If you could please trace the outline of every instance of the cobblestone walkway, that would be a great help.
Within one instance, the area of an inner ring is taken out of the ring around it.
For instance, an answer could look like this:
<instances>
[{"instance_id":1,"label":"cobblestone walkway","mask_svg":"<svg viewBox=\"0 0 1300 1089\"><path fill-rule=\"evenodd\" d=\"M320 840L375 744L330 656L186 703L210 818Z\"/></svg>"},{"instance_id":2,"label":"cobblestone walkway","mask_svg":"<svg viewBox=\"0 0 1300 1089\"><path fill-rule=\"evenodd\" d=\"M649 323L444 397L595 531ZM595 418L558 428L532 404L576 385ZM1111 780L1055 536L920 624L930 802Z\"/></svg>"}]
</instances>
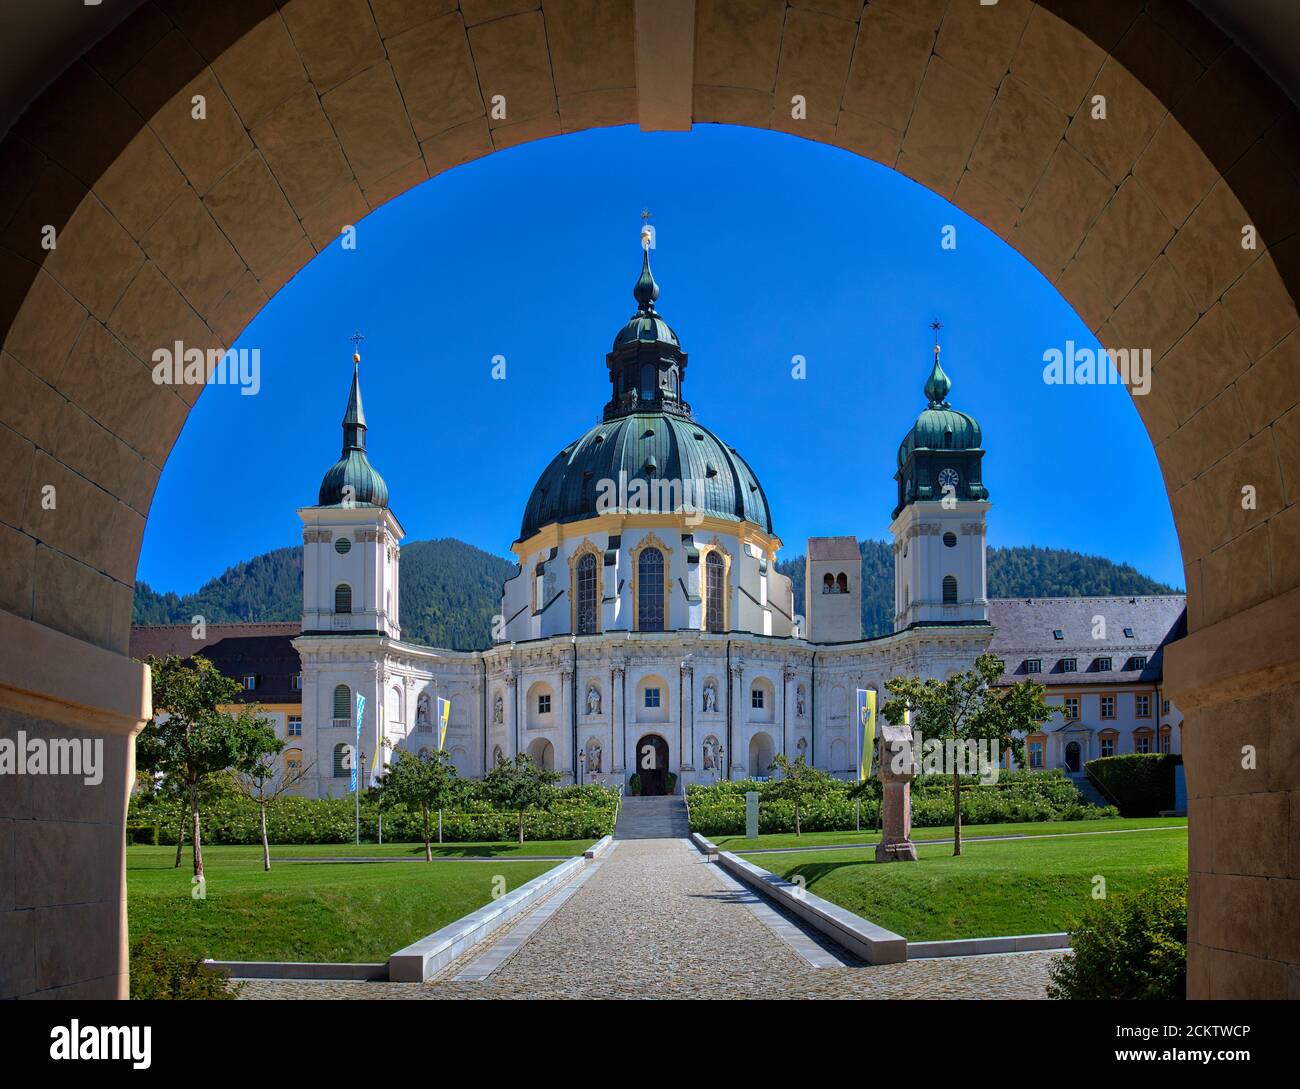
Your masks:
<instances>
[{"instance_id":1,"label":"cobblestone walkway","mask_svg":"<svg viewBox=\"0 0 1300 1089\"><path fill-rule=\"evenodd\" d=\"M472 950L428 984L256 981L245 986L244 998L487 999L586 998L1043 998L1051 952L913 961L898 965L812 968L745 905L746 895L683 839L624 840L572 896L485 980L454 980L455 976L490 947L486 944ZM504 930L489 941L498 943L510 932Z\"/></svg>"}]
</instances>

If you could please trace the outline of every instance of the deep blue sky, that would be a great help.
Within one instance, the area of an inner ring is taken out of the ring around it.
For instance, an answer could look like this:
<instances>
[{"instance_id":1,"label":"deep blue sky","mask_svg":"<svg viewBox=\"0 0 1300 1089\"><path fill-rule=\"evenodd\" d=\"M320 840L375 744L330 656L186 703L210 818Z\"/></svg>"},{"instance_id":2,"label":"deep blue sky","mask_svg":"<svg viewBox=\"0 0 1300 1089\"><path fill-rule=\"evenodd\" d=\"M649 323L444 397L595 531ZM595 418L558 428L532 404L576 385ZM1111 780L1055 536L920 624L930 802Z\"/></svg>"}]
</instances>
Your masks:
<instances>
[{"instance_id":1,"label":"deep blue sky","mask_svg":"<svg viewBox=\"0 0 1300 1089\"><path fill-rule=\"evenodd\" d=\"M1054 288L1010 247L955 207L899 174L843 151L773 132L706 125L684 134L643 134L632 128L603 129L531 143L449 171L389 203L359 224L355 251L333 244L285 286L245 331L237 346L261 349L263 386L256 397L215 386L202 395L165 467L148 522L137 576L157 589L188 592L242 558L302 540L296 508L314 502L322 473L338 456L354 328L364 332L362 379L372 461L389 483L392 507L411 540L450 535L506 556L532 485L553 455L592 425L609 394L603 355L634 307L630 291L640 269L640 209L648 205L659 234L652 260L662 291L658 306L691 356L684 389L699 419L742 452L765 486L787 557L804 552L808 535L885 536L895 498L894 459L899 441L923 406L935 317L943 322L943 363L954 384L950 400L984 426L991 545L1046 544L1101 554L1180 587L1183 573L1170 511L1153 451L1129 395L1120 387L1047 386L1042 379L1044 350L1096 341ZM793 355L807 358L807 380L790 378ZM507 381L489 377L496 354L507 358ZM940 248L945 224L957 227L957 249Z\"/></svg>"}]
</instances>

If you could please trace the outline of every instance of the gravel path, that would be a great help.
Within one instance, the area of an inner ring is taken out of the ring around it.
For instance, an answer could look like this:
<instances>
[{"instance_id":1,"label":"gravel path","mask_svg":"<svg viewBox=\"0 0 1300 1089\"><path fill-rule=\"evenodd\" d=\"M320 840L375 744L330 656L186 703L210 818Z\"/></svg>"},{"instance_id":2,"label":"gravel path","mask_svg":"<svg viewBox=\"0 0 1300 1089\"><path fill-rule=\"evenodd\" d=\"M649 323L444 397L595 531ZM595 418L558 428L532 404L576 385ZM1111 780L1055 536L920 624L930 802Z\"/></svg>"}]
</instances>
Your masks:
<instances>
[{"instance_id":1,"label":"gravel path","mask_svg":"<svg viewBox=\"0 0 1300 1089\"><path fill-rule=\"evenodd\" d=\"M396 999L681 998L1042 998L1053 952L910 961L904 964L813 969L747 908L738 890L683 839L624 840L579 889L513 955L482 981L457 981L453 978L488 947L472 950L428 984L258 981L247 983L242 996L249 999L332 998Z\"/></svg>"}]
</instances>

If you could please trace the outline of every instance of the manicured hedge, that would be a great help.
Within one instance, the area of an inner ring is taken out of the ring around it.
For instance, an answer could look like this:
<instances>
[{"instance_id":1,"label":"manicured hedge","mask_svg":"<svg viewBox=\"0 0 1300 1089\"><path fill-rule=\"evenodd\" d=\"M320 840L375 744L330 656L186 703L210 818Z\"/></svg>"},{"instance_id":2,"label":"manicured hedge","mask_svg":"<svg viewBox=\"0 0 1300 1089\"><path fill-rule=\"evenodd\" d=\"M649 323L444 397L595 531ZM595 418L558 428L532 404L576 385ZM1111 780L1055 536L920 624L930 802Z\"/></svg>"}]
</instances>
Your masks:
<instances>
[{"instance_id":1,"label":"manicured hedge","mask_svg":"<svg viewBox=\"0 0 1300 1089\"><path fill-rule=\"evenodd\" d=\"M1186 991L1187 877L1169 877L1158 880L1136 892L1117 895L1094 903L1071 931L1072 951L1049 968L1048 997L1062 999L1183 1000Z\"/></svg>"},{"instance_id":2,"label":"manicured hedge","mask_svg":"<svg viewBox=\"0 0 1300 1089\"><path fill-rule=\"evenodd\" d=\"M355 801L352 795L330 799L283 797L267 809L268 840L274 844L352 843L355 833ZM558 789L551 811L530 811L525 819L525 839L597 839L613 831L618 805L618 792L596 785ZM208 802L202 809L202 837L208 844L255 844L261 842L258 808L254 802L240 794L227 794ZM443 813L443 841L514 840L518 833L518 812L493 810L482 801L472 801L473 809ZM133 796L128 813L128 824L158 828L158 843L175 844L180 815L177 801ZM383 832L385 840L412 842L422 841L422 820L419 812L396 806L383 812ZM361 837L371 842L378 838L377 792L365 791L361 800Z\"/></svg>"},{"instance_id":3,"label":"manicured hedge","mask_svg":"<svg viewBox=\"0 0 1300 1089\"><path fill-rule=\"evenodd\" d=\"M1166 754L1127 754L1095 759L1086 763L1086 769L1099 780L1105 791L1116 800L1121 814L1125 817L1154 817L1164 810L1173 810L1175 803L1175 767L1182 757Z\"/></svg>"},{"instance_id":4,"label":"manicured hedge","mask_svg":"<svg viewBox=\"0 0 1300 1089\"><path fill-rule=\"evenodd\" d=\"M1060 769L1046 772L1003 772L995 785L980 785L974 777L964 777L961 803L963 824L1098 819L1120 815L1114 807L1098 808L1089 804ZM746 780L688 787L690 829L705 835L742 835L745 825L744 795L750 790L760 793L759 834L794 832L793 803L767 799L772 783ZM880 784L872 781L857 813L854 801L845 795L849 784L837 781L827 793L802 809L800 823L805 831L846 831L875 828L880 808ZM951 825L953 821L952 782L949 776L918 776L912 785L912 823L919 827Z\"/></svg>"}]
</instances>

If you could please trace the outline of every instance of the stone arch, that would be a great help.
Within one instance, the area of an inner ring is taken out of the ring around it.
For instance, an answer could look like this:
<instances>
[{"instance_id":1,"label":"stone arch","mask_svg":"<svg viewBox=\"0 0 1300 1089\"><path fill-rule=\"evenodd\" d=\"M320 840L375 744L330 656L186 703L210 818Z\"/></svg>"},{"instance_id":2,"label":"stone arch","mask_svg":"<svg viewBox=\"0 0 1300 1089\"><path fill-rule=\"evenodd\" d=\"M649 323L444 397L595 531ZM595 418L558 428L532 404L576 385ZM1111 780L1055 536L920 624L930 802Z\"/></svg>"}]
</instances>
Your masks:
<instances>
[{"instance_id":1,"label":"stone arch","mask_svg":"<svg viewBox=\"0 0 1300 1089\"><path fill-rule=\"evenodd\" d=\"M984 223L1038 266L1109 349L1150 348L1156 381L1135 401L1165 474L1186 567L1189 635L1166 654L1166 684L1183 712L1193 837L1189 994L1285 995L1284 934L1246 939L1199 905L1223 899L1229 879L1244 910L1255 910L1282 881L1267 871L1264 830L1300 779L1291 766L1260 789L1231 759L1252 723L1284 715L1300 683L1300 550L1297 298L1300 293L1295 105L1239 48L1185 0L1146 6L1036 2L784 6L741 0L699 4L693 25L672 26L661 53L634 33L634 2L550 6L491 20L431 6L237 1L228 4L146 3L45 89L6 135L0 159L10 168L0 205L0 372L6 393L0 439L14 479L55 484L79 516L51 518L19 488L0 512L0 641L17 650L0 678L4 714L29 716L37 729L100 729L125 768L132 736L149 714L142 668L126 659L135 564L156 477L201 387L153 383L150 364L160 345L220 350L310 257L384 201L454 165L535 138L638 119L648 129L716 122L775 128L838 146L901 171ZM68 900L123 923L119 858L100 852ZM90 990L126 993L119 952ZM34 989L87 982L85 956ZM483 98L497 88L512 103L509 119L490 119ZM1212 872L1215 843L1240 862L1231 878ZM806 120L789 118L791 87L807 96ZM1231 809L1234 819L1201 826L1211 805ZM191 119L193 96L205 96L204 128ZM1097 95L1108 103L1105 125L1091 117ZM44 227L56 228L56 249L39 246ZM1250 510L1240 504L1243 481L1256 488ZM654 85L635 86L636 71L655 72Z\"/></svg>"},{"instance_id":2,"label":"stone arch","mask_svg":"<svg viewBox=\"0 0 1300 1089\"><path fill-rule=\"evenodd\" d=\"M774 758L774 743L770 735L763 731L757 731L750 739L748 749L749 756L748 771L751 777L767 777L770 773L770 768Z\"/></svg>"},{"instance_id":3,"label":"stone arch","mask_svg":"<svg viewBox=\"0 0 1300 1089\"><path fill-rule=\"evenodd\" d=\"M772 680L765 676L759 675L752 679L747 693L744 713L751 722L771 723L776 721L777 705L777 689Z\"/></svg>"},{"instance_id":4,"label":"stone arch","mask_svg":"<svg viewBox=\"0 0 1300 1089\"><path fill-rule=\"evenodd\" d=\"M548 770L554 770L555 758L555 749L553 744L548 738L534 738L527 748L527 754L536 766Z\"/></svg>"},{"instance_id":5,"label":"stone arch","mask_svg":"<svg viewBox=\"0 0 1300 1089\"><path fill-rule=\"evenodd\" d=\"M665 723L670 721L672 710L672 690L665 679L657 675L647 675L638 679L635 690L635 703L632 709L632 720L641 723Z\"/></svg>"},{"instance_id":6,"label":"stone arch","mask_svg":"<svg viewBox=\"0 0 1300 1089\"><path fill-rule=\"evenodd\" d=\"M552 727L558 720L558 710L554 688L547 681L539 680L528 686L526 698L525 723L527 729L542 729Z\"/></svg>"}]
</instances>

